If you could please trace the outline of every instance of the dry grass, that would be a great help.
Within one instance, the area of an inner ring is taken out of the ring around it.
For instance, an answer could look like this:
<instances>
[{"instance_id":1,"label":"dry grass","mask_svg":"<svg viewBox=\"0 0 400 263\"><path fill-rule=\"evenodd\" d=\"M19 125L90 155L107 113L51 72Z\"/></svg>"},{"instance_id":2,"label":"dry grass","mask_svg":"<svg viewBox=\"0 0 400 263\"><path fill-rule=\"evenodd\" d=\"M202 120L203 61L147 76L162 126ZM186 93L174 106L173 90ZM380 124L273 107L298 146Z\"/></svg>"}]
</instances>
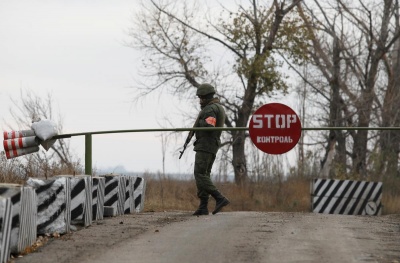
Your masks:
<instances>
[{"instance_id":1,"label":"dry grass","mask_svg":"<svg viewBox=\"0 0 400 263\"><path fill-rule=\"evenodd\" d=\"M303 212L311 210L310 209L309 181L303 180L289 180L281 184L261 183L256 183L241 187L233 183L216 183L217 187L224 195L230 199L231 203L228 207L224 208L225 211L290 211ZM178 210L191 211L197 208L199 202L196 193L196 188L194 180L183 181L167 178L157 179L147 178L146 199L145 211L155 211ZM209 199L211 203L210 208L215 204L212 198Z\"/></svg>"},{"instance_id":2,"label":"dry grass","mask_svg":"<svg viewBox=\"0 0 400 263\"><path fill-rule=\"evenodd\" d=\"M51 177L59 175L68 174L81 174L83 170L82 165L78 162L73 163L70 165L62 164L56 161L44 159L41 158L39 154L33 154L19 158L16 158L7 160L4 152L0 150L0 183L9 183L24 184L27 178L32 177Z\"/></svg>"},{"instance_id":3,"label":"dry grass","mask_svg":"<svg viewBox=\"0 0 400 263\"><path fill-rule=\"evenodd\" d=\"M266 178L264 182L253 183L240 187L233 183L215 183L222 193L230 199L231 203L228 207L224 208L225 211L276 211L299 212L309 212L311 208L310 185L310 178L302 178L298 176L292 176L285 180L279 180L279 177ZM196 188L194 180L180 180L164 177L159 174L157 176L144 174L147 182L145 211L168 211L175 210L192 211L196 209L199 201L196 195ZM36 165L25 164L16 159L12 160L5 160L4 156L0 156L0 183L14 183L23 184L28 177L35 177L39 174L48 174L50 177L59 174L72 174L65 167L57 165L49 165L44 168ZM383 214L400 214L400 178L392 176L391 180L383 181L383 191L382 204L384 205ZM214 200L211 198L210 210L214 207Z\"/></svg>"},{"instance_id":4,"label":"dry grass","mask_svg":"<svg viewBox=\"0 0 400 263\"><path fill-rule=\"evenodd\" d=\"M383 208L383 213L386 214L400 214L400 194L385 194L385 192L383 192L382 200Z\"/></svg>"},{"instance_id":5,"label":"dry grass","mask_svg":"<svg viewBox=\"0 0 400 263\"><path fill-rule=\"evenodd\" d=\"M386 214L400 214L400 179L397 175L396 177L388 179L383 181L382 199L383 209L383 213Z\"/></svg>"},{"instance_id":6,"label":"dry grass","mask_svg":"<svg viewBox=\"0 0 400 263\"><path fill-rule=\"evenodd\" d=\"M231 204L224 209L224 211L264 211L287 212L311 212L310 179L294 178L290 178L283 182L271 182L253 183L244 187L240 187L233 183L216 183L217 186L224 195L230 199ZM145 211L164 211L175 210L192 211L196 209L199 202L196 195L196 188L194 180L185 181L168 178L155 179L147 177L146 199ZM383 214L400 214L400 192L394 189L399 189L400 183L390 186L391 189L383 190L382 204L384 205ZM209 208L213 208L215 203L211 197Z\"/></svg>"}]
</instances>

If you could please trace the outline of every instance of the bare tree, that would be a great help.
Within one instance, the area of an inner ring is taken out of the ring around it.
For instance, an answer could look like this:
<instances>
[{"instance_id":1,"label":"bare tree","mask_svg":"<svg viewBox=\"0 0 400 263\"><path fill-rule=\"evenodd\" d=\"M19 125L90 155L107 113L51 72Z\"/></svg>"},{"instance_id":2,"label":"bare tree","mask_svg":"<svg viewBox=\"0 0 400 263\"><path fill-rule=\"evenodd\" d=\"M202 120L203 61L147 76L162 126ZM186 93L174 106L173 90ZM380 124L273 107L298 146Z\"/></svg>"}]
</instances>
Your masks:
<instances>
[{"instance_id":1,"label":"bare tree","mask_svg":"<svg viewBox=\"0 0 400 263\"><path fill-rule=\"evenodd\" d=\"M305 58L302 51L307 44L305 31L296 15L291 12L302 0L297 0L290 2L273 0L271 6L267 7L254 0L248 2L247 6L241 4L237 5L237 11L232 11L222 6L221 16L216 19L210 16L206 19L198 19L199 7L187 7L185 1L158 2L154 1L146 2L135 20L135 27L130 34L133 40L131 46L146 52L143 61L144 74L150 80L142 86L140 95L145 95L151 92L165 88L176 94L187 94L204 82L210 82L217 87L217 92L227 111L226 127L246 127L252 112L276 91L285 91L287 87L284 74L280 70L281 63L275 54L278 50L285 55L295 63L299 63ZM244 184L248 178L248 171L245 152L246 135L244 131L232 131L228 140L232 153L231 161L237 184ZM224 60L226 66L212 72L214 60L221 59L222 54L229 54L228 59ZM211 56L211 49L218 49L218 55Z\"/></svg>"},{"instance_id":2,"label":"bare tree","mask_svg":"<svg viewBox=\"0 0 400 263\"><path fill-rule=\"evenodd\" d=\"M19 98L11 98L12 104L12 108L10 108L10 112L17 127L13 127L13 125L7 124L8 128L12 130L19 130L30 129L33 122L43 119L49 119L56 123L57 127L58 133L62 134L63 124L62 117L55 114L52 95L48 93L45 98L38 95L29 90L21 90ZM71 173L78 173L82 171L80 160L75 158L74 157L71 152L69 142L68 140L59 139L51 147L47 154L40 152L23 157L27 162L25 174L29 176L50 176L54 173L66 172Z\"/></svg>"},{"instance_id":3,"label":"bare tree","mask_svg":"<svg viewBox=\"0 0 400 263\"><path fill-rule=\"evenodd\" d=\"M400 74L397 73L400 72L400 39L398 38L394 43L393 48L389 54L384 56L383 59L388 80L387 83L387 88L384 89L384 94L382 94L382 99L378 101L378 106L381 112L382 127L400 127ZM380 152L378 160L377 171L379 174L393 176L398 175L398 159L400 147L400 136L398 131L388 130L390 131L382 131L380 135L380 146L379 148ZM399 3L395 0L394 16L395 18L394 23L394 34L397 35L400 33Z\"/></svg>"},{"instance_id":4,"label":"bare tree","mask_svg":"<svg viewBox=\"0 0 400 263\"><path fill-rule=\"evenodd\" d=\"M399 37L394 14L398 8L397 1L390 0L380 1L367 1L349 2L338 0L334 1L314 1L314 7L304 5L306 9L300 9L300 13L313 39L313 44L309 50L313 60L313 64L324 81L319 78L319 86L315 85L316 81L309 78L309 84L323 96L329 104L329 117L326 121L327 125L335 127L339 126L360 127L380 126L382 117L386 119L382 114L387 105L381 108L379 94L392 98L390 85L385 85L385 65L389 65L386 57L393 48ZM336 171L336 175L349 171L356 177L364 178L368 176L367 170L371 139L376 134L363 129L356 131L333 131L329 134L326 155L323 163L331 163L333 167L327 167L331 172L335 165L340 166L340 171ZM390 118L397 115L397 110L390 112ZM328 156L335 158L335 162L328 162ZM386 72L395 68L386 66ZM385 120L385 125L390 125L390 121ZM352 160L348 170L348 164L347 160ZM390 101L386 99L386 104ZM380 108L382 112L376 110Z\"/></svg>"}]
</instances>

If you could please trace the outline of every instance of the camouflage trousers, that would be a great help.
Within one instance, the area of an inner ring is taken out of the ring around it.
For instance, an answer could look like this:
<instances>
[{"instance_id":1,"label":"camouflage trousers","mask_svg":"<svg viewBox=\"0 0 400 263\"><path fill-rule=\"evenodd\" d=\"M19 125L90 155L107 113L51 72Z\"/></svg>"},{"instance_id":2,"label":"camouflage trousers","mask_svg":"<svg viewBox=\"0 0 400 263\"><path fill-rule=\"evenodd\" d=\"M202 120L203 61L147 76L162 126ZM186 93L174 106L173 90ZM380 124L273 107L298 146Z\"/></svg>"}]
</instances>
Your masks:
<instances>
[{"instance_id":1,"label":"camouflage trousers","mask_svg":"<svg viewBox=\"0 0 400 263\"><path fill-rule=\"evenodd\" d=\"M197 188L197 196L201 199L209 199L209 194L217 189L211 180L211 172L213 164L215 160L216 156L215 154L201 151L196 151L195 157L194 174L195 179Z\"/></svg>"}]
</instances>

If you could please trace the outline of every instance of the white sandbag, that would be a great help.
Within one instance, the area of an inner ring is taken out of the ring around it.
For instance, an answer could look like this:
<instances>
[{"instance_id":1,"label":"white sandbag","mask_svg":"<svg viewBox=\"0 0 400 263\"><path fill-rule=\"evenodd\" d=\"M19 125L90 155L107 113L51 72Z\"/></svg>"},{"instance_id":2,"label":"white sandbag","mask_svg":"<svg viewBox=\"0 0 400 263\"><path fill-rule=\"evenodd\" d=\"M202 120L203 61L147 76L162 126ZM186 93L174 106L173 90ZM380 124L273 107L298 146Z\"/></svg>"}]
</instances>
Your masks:
<instances>
[{"instance_id":1,"label":"white sandbag","mask_svg":"<svg viewBox=\"0 0 400 263\"><path fill-rule=\"evenodd\" d=\"M53 121L44 119L37 122L34 122L31 127L35 132L36 136L40 138L41 140L45 141L52 138L53 136L57 135L57 130L56 125Z\"/></svg>"}]
</instances>

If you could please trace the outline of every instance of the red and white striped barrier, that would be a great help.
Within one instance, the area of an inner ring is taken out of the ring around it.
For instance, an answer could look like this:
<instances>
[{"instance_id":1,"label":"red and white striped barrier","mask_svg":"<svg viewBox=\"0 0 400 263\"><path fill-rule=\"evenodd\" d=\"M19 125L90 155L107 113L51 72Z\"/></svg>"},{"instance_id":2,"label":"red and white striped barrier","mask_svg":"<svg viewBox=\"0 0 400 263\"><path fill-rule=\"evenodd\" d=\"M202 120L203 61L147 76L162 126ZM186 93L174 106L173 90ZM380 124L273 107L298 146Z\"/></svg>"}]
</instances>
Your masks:
<instances>
[{"instance_id":1,"label":"red and white striped barrier","mask_svg":"<svg viewBox=\"0 0 400 263\"><path fill-rule=\"evenodd\" d=\"M27 148L32 147L40 145L39 144L35 136L30 136L28 137L23 137L12 139L4 140L3 142L4 150L6 151L10 151L19 149L23 148Z\"/></svg>"},{"instance_id":2,"label":"red and white striped barrier","mask_svg":"<svg viewBox=\"0 0 400 263\"><path fill-rule=\"evenodd\" d=\"M4 132L3 135L4 139L3 144L7 160L16 157L21 156L39 151L39 142L33 130L21 130L23 131L18 131Z\"/></svg>"},{"instance_id":3,"label":"red and white striped barrier","mask_svg":"<svg viewBox=\"0 0 400 263\"><path fill-rule=\"evenodd\" d=\"M51 138L57 135L57 131L56 124L50 120L45 119L33 123L30 130L13 131L9 132L3 132L4 139L3 144L7 159L9 159L40 151L39 150L39 145L41 145L46 151L54 144L56 140Z\"/></svg>"},{"instance_id":4,"label":"red and white striped barrier","mask_svg":"<svg viewBox=\"0 0 400 263\"><path fill-rule=\"evenodd\" d=\"M36 152L40 151L38 146L35 147L33 147L18 149L10 151L5 151L6 155L6 158L9 159L25 155Z\"/></svg>"},{"instance_id":5,"label":"red and white striped barrier","mask_svg":"<svg viewBox=\"0 0 400 263\"><path fill-rule=\"evenodd\" d=\"M15 131L7 132L3 132L4 140L14 139L16 138L27 137L36 136L34 131L32 130L22 130L20 131Z\"/></svg>"}]
</instances>

